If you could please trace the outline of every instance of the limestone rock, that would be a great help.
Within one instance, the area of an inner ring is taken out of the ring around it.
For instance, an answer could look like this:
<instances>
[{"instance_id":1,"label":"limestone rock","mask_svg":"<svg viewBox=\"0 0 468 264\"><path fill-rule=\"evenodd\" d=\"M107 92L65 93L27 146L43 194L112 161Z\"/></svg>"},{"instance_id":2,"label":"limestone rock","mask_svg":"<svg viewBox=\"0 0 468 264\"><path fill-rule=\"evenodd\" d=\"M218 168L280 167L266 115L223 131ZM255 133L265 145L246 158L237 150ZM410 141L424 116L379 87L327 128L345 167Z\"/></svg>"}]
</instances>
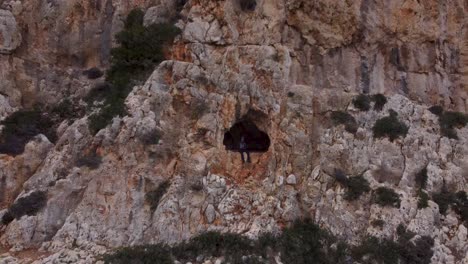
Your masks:
<instances>
[{"instance_id":1,"label":"limestone rock","mask_svg":"<svg viewBox=\"0 0 468 264\"><path fill-rule=\"evenodd\" d=\"M20 29L15 18L11 12L7 10L0 9L0 54L9 54L13 52L21 43L22 39Z\"/></svg>"}]
</instances>

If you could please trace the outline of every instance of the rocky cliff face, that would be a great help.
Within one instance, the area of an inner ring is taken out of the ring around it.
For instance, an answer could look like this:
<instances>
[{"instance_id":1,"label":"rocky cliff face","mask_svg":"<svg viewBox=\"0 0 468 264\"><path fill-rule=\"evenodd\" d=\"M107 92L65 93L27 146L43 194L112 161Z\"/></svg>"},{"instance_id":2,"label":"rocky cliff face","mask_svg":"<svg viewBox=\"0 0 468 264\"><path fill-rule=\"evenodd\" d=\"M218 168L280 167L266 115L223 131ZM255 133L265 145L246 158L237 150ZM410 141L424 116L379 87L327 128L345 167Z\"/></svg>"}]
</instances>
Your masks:
<instances>
[{"instance_id":1,"label":"rocky cliff face","mask_svg":"<svg viewBox=\"0 0 468 264\"><path fill-rule=\"evenodd\" d=\"M464 263L468 261L467 225L453 209L442 215L436 202L430 199L426 208L418 209L418 188L414 178L422 169L427 168L427 193L467 191L468 187L468 127L455 128L459 139L442 137L438 117L427 109L436 103L448 110L468 112L468 61L467 2L462 0L448 1L344 1L258 0L253 10L243 10L236 0L217 1L189 0L178 16L182 33L173 46L168 59L159 65L144 85L135 86L125 101L129 115L115 118L112 124L95 135L89 133L87 116L71 122L64 121L57 130L58 140L53 144L41 134L28 143L23 154L15 156L0 155L0 209L0 217L18 199L38 190L47 191L47 204L37 214L24 216L0 227L0 245L11 251L0 262L71 263L95 263L95 256L113 247L161 242L174 243L208 230L229 231L253 237L264 231L279 231L297 218L310 217L336 235L354 244L366 235L393 237L397 226L403 224L418 235L428 235L434 239L432 263ZM107 68L114 34L122 28L122 20L132 7L147 9L145 23L167 21L174 16L175 1L29 1L0 1L0 75L0 117L38 103L53 104L66 97L81 98L100 80L89 80L81 72L92 67ZM252 164L242 164L239 153L227 151L223 143L225 133L240 120L248 120L268 134L271 144L267 152L251 154ZM350 176L363 175L373 191L382 186L394 189L401 199L400 207L384 207L372 202L372 191L353 201L344 200L346 190L335 178L337 168ZM408 134L394 141L373 137L372 128L378 119L389 115L392 109L409 128ZM358 93L386 93L388 100L382 110L361 111L353 106L352 101ZM354 134L330 123L330 112L341 110L354 116L358 127ZM145 195L167 180L170 184L155 211L145 202ZM80 165L80 157L94 151L103 160L98 167ZM370 224L377 219L386 221L381 228ZM48 254L24 254L32 249ZM147 140L158 135L160 141Z\"/></svg>"}]
</instances>

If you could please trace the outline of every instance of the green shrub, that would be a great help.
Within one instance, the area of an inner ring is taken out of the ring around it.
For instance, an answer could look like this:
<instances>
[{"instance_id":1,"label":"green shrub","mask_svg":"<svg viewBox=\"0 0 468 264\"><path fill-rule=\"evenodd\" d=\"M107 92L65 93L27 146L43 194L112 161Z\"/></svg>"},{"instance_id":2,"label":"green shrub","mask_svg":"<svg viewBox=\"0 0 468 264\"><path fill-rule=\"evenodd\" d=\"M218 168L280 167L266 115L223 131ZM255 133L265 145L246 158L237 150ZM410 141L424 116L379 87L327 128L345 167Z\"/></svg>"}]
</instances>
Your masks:
<instances>
[{"instance_id":1,"label":"green shrub","mask_svg":"<svg viewBox=\"0 0 468 264\"><path fill-rule=\"evenodd\" d=\"M116 35L117 47L111 50L111 66L106 75L107 85L100 87L103 89L93 89L86 97L86 102L91 103L97 100L102 101L104 106L100 110L91 115L89 119L89 128L91 133L95 134L100 130L104 128L111 123L114 117L126 115L125 100L131 90L133 85L141 80L145 80L154 69L164 58L163 50L173 41L176 35L180 33L180 29L171 24L155 24L144 27L143 22L144 12L136 8L130 12L124 24L124 29Z\"/></svg>"},{"instance_id":2,"label":"green shrub","mask_svg":"<svg viewBox=\"0 0 468 264\"><path fill-rule=\"evenodd\" d=\"M429 195L425 192L422 190L418 190L418 209L420 209L427 208L428 206Z\"/></svg>"},{"instance_id":3,"label":"green shrub","mask_svg":"<svg viewBox=\"0 0 468 264\"><path fill-rule=\"evenodd\" d=\"M370 110L371 106L371 101L368 95L362 94L361 94L356 97L356 98L353 99L353 106L361 111L366 111Z\"/></svg>"},{"instance_id":4,"label":"green shrub","mask_svg":"<svg viewBox=\"0 0 468 264\"><path fill-rule=\"evenodd\" d=\"M350 133L356 133L358 129L358 125L354 117L348 113L347 112L339 111L334 111L332 112L331 113L331 118L333 122L334 125L345 125L345 130Z\"/></svg>"},{"instance_id":5,"label":"green shrub","mask_svg":"<svg viewBox=\"0 0 468 264\"><path fill-rule=\"evenodd\" d=\"M52 108L50 112L52 117L53 118L55 122L54 123L58 124L62 122L63 120L68 119L72 120L80 117L84 115L84 109L83 109L71 100L67 98L66 98Z\"/></svg>"},{"instance_id":6,"label":"green shrub","mask_svg":"<svg viewBox=\"0 0 468 264\"><path fill-rule=\"evenodd\" d=\"M95 170L93 169L98 169L100 165L102 162L102 157L101 157L94 152L89 154L88 154L81 157L77 160L76 165L78 167L87 167L90 169Z\"/></svg>"},{"instance_id":7,"label":"green shrub","mask_svg":"<svg viewBox=\"0 0 468 264\"><path fill-rule=\"evenodd\" d=\"M387 102L387 98L382 94L376 94L372 96L372 101L374 101L374 110L379 111L381 111Z\"/></svg>"},{"instance_id":8,"label":"green shrub","mask_svg":"<svg viewBox=\"0 0 468 264\"><path fill-rule=\"evenodd\" d=\"M37 214L47 203L47 193L43 191L35 191L30 194L26 196L20 198L9 208L7 212L2 218L2 223L5 225L9 224L14 219L18 219L25 215L31 216Z\"/></svg>"},{"instance_id":9,"label":"green shrub","mask_svg":"<svg viewBox=\"0 0 468 264\"><path fill-rule=\"evenodd\" d=\"M190 261L201 255L215 257L225 256L226 262L233 263L242 263L242 257L250 254L253 250L253 243L248 238L237 234L213 232L207 232L193 238L189 242L180 244L173 249L174 254L176 255L178 260Z\"/></svg>"},{"instance_id":10,"label":"green shrub","mask_svg":"<svg viewBox=\"0 0 468 264\"><path fill-rule=\"evenodd\" d=\"M361 174L360 176L356 176L352 177L349 178L347 184L347 190L344 197L346 200L351 201L358 199L361 195L365 193L370 191L370 188L369 183Z\"/></svg>"},{"instance_id":11,"label":"green shrub","mask_svg":"<svg viewBox=\"0 0 468 264\"><path fill-rule=\"evenodd\" d=\"M21 110L13 113L4 120L0 122L0 124L4 126L0 138L0 153L12 155L16 156L24 152L24 148L27 143L38 134L44 134L51 142L55 142L57 137L54 129L53 128L53 123L49 116L38 109L33 110Z\"/></svg>"},{"instance_id":12,"label":"green shrub","mask_svg":"<svg viewBox=\"0 0 468 264\"><path fill-rule=\"evenodd\" d=\"M281 252L281 259L283 263L295 263L299 264L314 263L343 263L345 258L346 247L344 244L340 244L335 248L331 246L337 242L335 238L315 224L309 219L301 221L296 221L291 227L284 230L280 238L281 249L277 251Z\"/></svg>"},{"instance_id":13,"label":"green shrub","mask_svg":"<svg viewBox=\"0 0 468 264\"><path fill-rule=\"evenodd\" d=\"M164 182L160 184L157 188L147 193L146 193L145 197L146 201L150 204L150 207L152 211L156 210L160 202L160 200L167 191L170 186L170 182L168 181L164 181Z\"/></svg>"},{"instance_id":14,"label":"green shrub","mask_svg":"<svg viewBox=\"0 0 468 264\"><path fill-rule=\"evenodd\" d=\"M468 115L464 114L460 112L455 112L450 111L446 112L443 112L443 113L439 115L439 122L441 130L441 134L446 137L453 139L458 139L458 136L455 130L455 128L460 128L465 126L468 122Z\"/></svg>"},{"instance_id":15,"label":"green shrub","mask_svg":"<svg viewBox=\"0 0 468 264\"><path fill-rule=\"evenodd\" d=\"M372 197L373 202L382 206L392 206L398 208L400 207L400 203L401 201L398 194L392 189L384 187L378 187L373 194L373 199Z\"/></svg>"},{"instance_id":16,"label":"green shrub","mask_svg":"<svg viewBox=\"0 0 468 264\"><path fill-rule=\"evenodd\" d=\"M420 264L429 263L432 257L433 253L432 249L434 242L432 238L425 236L420 237L413 241L411 241L415 234L406 230L404 226L400 225L397 230L398 240L394 241L387 239L380 239L373 237L369 237L362 241L361 244L352 248L351 252L352 258L360 263L371 263L394 264L402 263L403 264L411 264L415 263Z\"/></svg>"},{"instance_id":17,"label":"green shrub","mask_svg":"<svg viewBox=\"0 0 468 264\"><path fill-rule=\"evenodd\" d=\"M425 189L427 184L428 177L427 172L427 166L425 167L415 175L416 186L421 189Z\"/></svg>"},{"instance_id":18,"label":"green shrub","mask_svg":"<svg viewBox=\"0 0 468 264\"><path fill-rule=\"evenodd\" d=\"M430 107L428 110L435 115L440 116L443 112L444 111L442 106L438 105L433 105L435 106Z\"/></svg>"},{"instance_id":19,"label":"green shrub","mask_svg":"<svg viewBox=\"0 0 468 264\"><path fill-rule=\"evenodd\" d=\"M112 253L103 256L102 261L107 264L156 264L173 264L174 260L170 253L170 249L166 245L158 244L157 245L139 246L119 248Z\"/></svg>"},{"instance_id":20,"label":"green shrub","mask_svg":"<svg viewBox=\"0 0 468 264\"><path fill-rule=\"evenodd\" d=\"M366 261L362 263L375 263L394 264L398 263L400 249L397 243L391 240L387 239L379 239L375 237L368 237L362 241L359 245L352 248L351 253L353 259L359 262Z\"/></svg>"},{"instance_id":21,"label":"green shrub","mask_svg":"<svg viewBox=\"0 0 468 264\"><path fill-rule=\"evenodd\" d=\"M445 215L450 206L456 214L458 214L463 222L468 223L468 200L467 195L465 191L460 191L456 193L450 192L444 186L441 191L441 192L433 194L433 199L439 206L439 212Z\"/></svg>"},{"instance_id":22,"label":"green shrub","mask_svg":"<svg viewBox=\"0 0 468 264\"><path fill-rule=\"evenodd\" d=\"M2 217L2 223L3 225L7 225L12 222L15 218L8 210Z\"/></svg>"},{"instance_id":23,"label":"green shrub","mask_svg":"<svg viewBox=\"0 0 468 264\"><path fill-rule=\"evenodd\" d=\"M390 115L381 119L377 120L373 127L373 134L375 138L388 137L392 141L396 139L401 136L405 137L409 129L405 124L397 119L396 114L389 113Z\"/></svg>"},{"instance_id":24,"label":"green shrub","mask_svg":"<svg viewBox=\"0 0 468 264\"><path fill-rule=\"evenodd\" d=\"M468 223L468 202L467 195L465 191L460 191L455 194L455 200L454 211L458 214L460 215L461 219L465 224L466 226Z\"/></svg>"}]
</instances>

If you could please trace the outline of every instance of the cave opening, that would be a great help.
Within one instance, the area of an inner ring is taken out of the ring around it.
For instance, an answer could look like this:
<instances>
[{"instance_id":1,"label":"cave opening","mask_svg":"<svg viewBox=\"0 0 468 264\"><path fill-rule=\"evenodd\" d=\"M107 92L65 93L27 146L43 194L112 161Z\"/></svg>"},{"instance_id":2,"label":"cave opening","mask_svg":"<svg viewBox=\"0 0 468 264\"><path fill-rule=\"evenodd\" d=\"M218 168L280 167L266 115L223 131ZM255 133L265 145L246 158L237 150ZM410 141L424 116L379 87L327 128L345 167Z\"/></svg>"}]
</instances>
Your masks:
<instances>
[{"instance_id":1,"label":"cave opening","mask_svg":"<svg viewBox=\"0 0 468 264\"><path fill-rule=\"evenodd\" d=\"M260 130L252 121L248 120L243 120L234 124L224 135L223 145L226 147L226 150L230 151L263 152L269 151L270 143L270 139L267 133ZM242 136L244 139L246 146L241 150L240 146Z\"/></svg>"}]
</instances>

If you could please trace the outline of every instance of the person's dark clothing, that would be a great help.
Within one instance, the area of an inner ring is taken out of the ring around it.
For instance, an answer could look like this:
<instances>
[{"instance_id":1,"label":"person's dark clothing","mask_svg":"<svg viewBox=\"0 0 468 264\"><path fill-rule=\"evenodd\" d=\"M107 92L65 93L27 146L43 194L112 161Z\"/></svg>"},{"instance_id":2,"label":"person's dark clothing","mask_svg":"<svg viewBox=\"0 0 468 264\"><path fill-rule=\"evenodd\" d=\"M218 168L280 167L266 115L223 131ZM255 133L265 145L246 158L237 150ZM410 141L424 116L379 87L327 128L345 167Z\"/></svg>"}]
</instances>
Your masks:
<instances>
[{"instance_id":1,"label":"person's dark clothing","mask_svg":"<svg viewBox=\"0 0 468 264\"><path fill-rule=\"evenodd\" d=\"M247 162L250 163L251 163L250 156L249 152L247 148L247 143L246 145L245 140L243 136L242 135L239 145L239 151L241 155L242 161L244 163L245 163L244 154L243 155L244 151L247 155Z\"/></svg>"}]
</instances>

